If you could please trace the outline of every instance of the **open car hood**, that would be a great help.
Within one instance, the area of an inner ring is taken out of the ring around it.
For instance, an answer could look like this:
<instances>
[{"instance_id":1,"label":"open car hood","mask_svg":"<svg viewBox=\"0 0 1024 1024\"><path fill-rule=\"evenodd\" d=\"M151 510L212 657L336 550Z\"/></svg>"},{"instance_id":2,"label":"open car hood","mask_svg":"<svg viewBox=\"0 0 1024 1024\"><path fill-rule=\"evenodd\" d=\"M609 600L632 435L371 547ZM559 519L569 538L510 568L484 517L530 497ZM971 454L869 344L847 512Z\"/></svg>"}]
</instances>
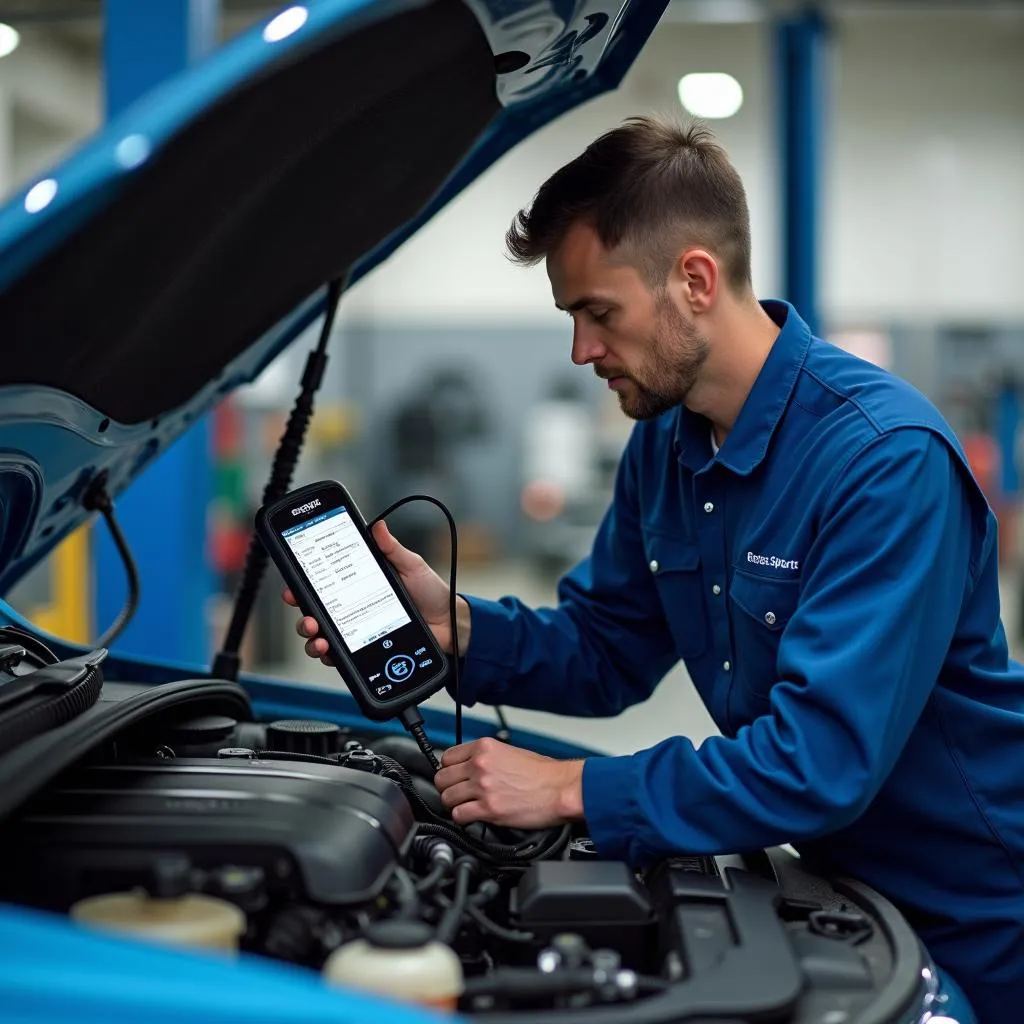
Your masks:
<instances>
[{"instance_id":1,"label":"open car hood","mask_svg":"<svg viewBox=\"0 0 1024 1024\"><path fill-rule=\"evenodd\" d=\"M379 263L508 149L564 112L617 85L661 17L662 0L320 0L269 19L144 97L59 165L12 196L0 212L0 593L5 592L90 514L80 504L91 480L106 471L108 492L115 496L223 396L252 380L323 311L326 281L342 277L352 284Z\"/></svg>"}]
</instances>

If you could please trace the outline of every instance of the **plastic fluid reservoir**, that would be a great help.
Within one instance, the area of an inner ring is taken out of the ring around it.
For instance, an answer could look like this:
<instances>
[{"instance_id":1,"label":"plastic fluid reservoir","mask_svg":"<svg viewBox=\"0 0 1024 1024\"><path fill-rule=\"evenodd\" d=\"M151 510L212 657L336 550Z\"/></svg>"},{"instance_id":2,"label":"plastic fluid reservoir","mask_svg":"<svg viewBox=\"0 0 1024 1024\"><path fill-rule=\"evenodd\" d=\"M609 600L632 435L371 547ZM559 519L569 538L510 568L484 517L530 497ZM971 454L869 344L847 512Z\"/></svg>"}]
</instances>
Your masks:
<instances>
[{"instance_id":1,"label":"plastic fluid reservoir","mask_svg":"<svg viewBox=\"0 0 1024 1024\"><path fill-rule=\"evenodd\" d=\"M335 950L324 964L323 975L329 984L366 990L385 996L447 1010L455 1010L463 988L463 974L460 959L450 947L434 939L432 929L420 921L387 921L377 923L364 930L362 938L350 942Z\"/></svg>"},{"instance_id":2,"label":"plastic fluid reservoir","mask_svg":"<svg viewBox=\"0 0 1024 1024\"><path fill-rule=\"evenodd\" d=\"M224 900L199 894L191 894L167 898L154 898L142 891L101 895L87 898L74 904L70 911L72 918L85 925L128 934L134 937L181 946L234 953L238 951L239 940L246 928L246 917L238 907Z\"/></svg>"}]
</instances>

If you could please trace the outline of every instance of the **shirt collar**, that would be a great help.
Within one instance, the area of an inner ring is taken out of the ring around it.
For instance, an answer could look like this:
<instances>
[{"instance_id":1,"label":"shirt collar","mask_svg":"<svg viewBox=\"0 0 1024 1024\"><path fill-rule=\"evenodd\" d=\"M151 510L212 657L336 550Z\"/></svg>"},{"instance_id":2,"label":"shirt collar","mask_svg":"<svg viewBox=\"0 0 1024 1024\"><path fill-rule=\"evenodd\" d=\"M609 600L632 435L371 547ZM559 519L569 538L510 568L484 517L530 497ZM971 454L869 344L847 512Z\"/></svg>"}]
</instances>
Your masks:
<instances>
[{"instance_id":1,"label":"shirt collar","mask_svg":"<svg viewBox=\"0 0 1024 1024\"><path fill-rule=\"evenodd\" d=\"M773 433L787 406L810 345L811 335L809 327L790 303L778 300L762 300L762 308L781 329L737 419L715 459L737 474L748 475L763 460ZM695 471L705 465L712 456L709 419L679 406L674 444L680 461Z\"/></svg>"}]
</instances>

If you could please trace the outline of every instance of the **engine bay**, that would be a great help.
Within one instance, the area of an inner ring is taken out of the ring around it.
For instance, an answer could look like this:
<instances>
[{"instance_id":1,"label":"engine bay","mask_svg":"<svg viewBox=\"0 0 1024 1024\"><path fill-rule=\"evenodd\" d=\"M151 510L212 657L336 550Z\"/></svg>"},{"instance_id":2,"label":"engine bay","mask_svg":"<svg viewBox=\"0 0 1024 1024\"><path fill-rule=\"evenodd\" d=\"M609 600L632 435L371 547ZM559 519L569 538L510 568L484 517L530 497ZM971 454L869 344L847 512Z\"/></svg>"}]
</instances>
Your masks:
<instances>
[{"instance_id":1,"label":"engine bay","mask_svg":"<svg viewBox=\"0 0 1024 1024\"><path fill-rule=\"evenodd\" d=\"M864 888L806 873L797 857L780 849L730 857L680 856L640 868L600 858L582 825L529 834L454 826L439 800L428 761L411 738L377 729L355 730L315 718L256 721L200 698L205 686L123 688L132 714L115 714L120 700L104 702L52 735L31 741L15 753L27 765L37 742L65 752L64 763L0 819L0 901L69 915L84 927L111 928L141 940L168 940L196 948L213 945L318 971L328 985L374 987L387 994L493 1021L783 1021L797 1024L903 1020L926 996L927 965L914 935L889 903ZM0 776L18 768L9 756L0 759Z\"/></svg>"}]
</instances>

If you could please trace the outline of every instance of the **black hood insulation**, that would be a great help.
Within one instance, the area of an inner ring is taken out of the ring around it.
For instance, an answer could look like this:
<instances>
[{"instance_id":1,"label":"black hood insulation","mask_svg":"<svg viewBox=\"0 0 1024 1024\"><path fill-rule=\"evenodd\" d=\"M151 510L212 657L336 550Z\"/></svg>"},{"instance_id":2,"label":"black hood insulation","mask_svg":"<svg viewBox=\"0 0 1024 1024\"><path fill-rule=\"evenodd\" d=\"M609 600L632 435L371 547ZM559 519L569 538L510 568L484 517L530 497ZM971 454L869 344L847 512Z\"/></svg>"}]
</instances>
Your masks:
<instances>
[{"instance_id":1,"label":"black hood insulation","mask_svg":"<svg viewBox=\"0 0 1024 1024\"><path fill-rule=\"evenodd\" d=\"M478 22L460 0L438 0L428 6L387 18L284 60L198 118L139 170L124 192L0 296L4 358L0 363L0 384L45 384L79 397L101 413L127 425L155 419L190 399L242 352L325 283L344 274L351 265L424 207L497 113L494 58Z\"/></svg>"}]
</instances>

